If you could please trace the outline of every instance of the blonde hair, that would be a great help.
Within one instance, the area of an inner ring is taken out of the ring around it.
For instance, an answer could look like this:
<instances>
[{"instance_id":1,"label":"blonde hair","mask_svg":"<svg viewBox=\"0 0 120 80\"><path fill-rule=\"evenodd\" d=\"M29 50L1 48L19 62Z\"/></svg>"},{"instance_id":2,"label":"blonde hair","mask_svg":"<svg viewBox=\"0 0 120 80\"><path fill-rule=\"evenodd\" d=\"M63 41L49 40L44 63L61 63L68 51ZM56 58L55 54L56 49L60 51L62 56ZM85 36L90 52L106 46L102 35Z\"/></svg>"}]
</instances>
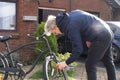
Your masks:
<instances>
[{"instance_id":1,"label":"blonde hair","mask_svg":"<svg viewBox=\"0 0 120 80\"><path fill-rule=\"evenodd\" d=\"M50 35L51 34L51 30L55 28L56 26L56 21L55 23L56 16L52 15L49 15L45 24L44 29L46 35Z\"/></svg>"}]
</instances>

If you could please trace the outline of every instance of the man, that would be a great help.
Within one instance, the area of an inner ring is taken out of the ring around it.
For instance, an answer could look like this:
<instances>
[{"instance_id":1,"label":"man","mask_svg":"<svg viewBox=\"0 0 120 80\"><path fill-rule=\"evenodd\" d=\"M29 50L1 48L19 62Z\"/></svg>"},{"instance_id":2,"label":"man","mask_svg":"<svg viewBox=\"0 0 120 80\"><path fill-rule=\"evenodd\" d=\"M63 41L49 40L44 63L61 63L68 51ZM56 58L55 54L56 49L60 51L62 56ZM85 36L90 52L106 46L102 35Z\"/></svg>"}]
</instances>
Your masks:
<instances>
[{"instance_id":1,"label":"man","mask_svg":"<svg viewBox=\"0 0 120 80\"><path fill-rule=\"evenodd\" d=\"M88 54L88 55L85 66L86 68L87 76L88 80L97 80L96 75L96 64L100 61L102 61L106 68L108 77L108 80L116 80L116 78L115 67L112 59L111 50L111 45L113 37L113 34L109 27L104 21L97 17L91 14L81 10L74 10L69 13L70 14L66 13L60 14L59 15L55 17L56 16L49 16L44 28L46 33L50 35L52 33L53 33L57 35L59 34L63 34L69 38L72 43L72 53L71 55L66 61L58 63L57 66L60 69L64 69L68 65L74 61L78 60L79 56L82 54L83 50L83 42L85 41L88 47L89 47Z\"/></svg>"}]
</instances>

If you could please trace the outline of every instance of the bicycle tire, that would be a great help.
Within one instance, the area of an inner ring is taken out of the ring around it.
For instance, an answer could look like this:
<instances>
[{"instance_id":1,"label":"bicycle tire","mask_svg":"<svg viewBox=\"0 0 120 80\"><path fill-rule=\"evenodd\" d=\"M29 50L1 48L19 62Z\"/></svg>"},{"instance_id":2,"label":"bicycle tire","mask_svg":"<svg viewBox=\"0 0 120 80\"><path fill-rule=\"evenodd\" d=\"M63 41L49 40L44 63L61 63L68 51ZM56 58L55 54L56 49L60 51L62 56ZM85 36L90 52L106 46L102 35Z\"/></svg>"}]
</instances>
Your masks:
<instances>
[{"instance_id":1,"label":"bicycle tire","mask_svg":"<svg viewBox=\"0 0 120 80\"><path fill-rule=\"evenodd\" d=\"M44 80L68 80L67 72L64 70L57 70L56 67L57 60L56 60L52 58L50 57L52 56L47 56L49 57L46 57L45 61L43 63L43 74Z\"/></svg>"},{"instance_id":2,"label":"bicycle tire","mask_svg":"<svg viewBox=\"0 0 120 80\"><path fill-rule=\"evenodd\" d=\"M4 69L8 67L8 65L6 61L6 60L2 54L0 54L0 68L3 68ZM7 80L8 75L7 71L4 71L0 69L0 80Z\"/></svg>"}]
</instances>

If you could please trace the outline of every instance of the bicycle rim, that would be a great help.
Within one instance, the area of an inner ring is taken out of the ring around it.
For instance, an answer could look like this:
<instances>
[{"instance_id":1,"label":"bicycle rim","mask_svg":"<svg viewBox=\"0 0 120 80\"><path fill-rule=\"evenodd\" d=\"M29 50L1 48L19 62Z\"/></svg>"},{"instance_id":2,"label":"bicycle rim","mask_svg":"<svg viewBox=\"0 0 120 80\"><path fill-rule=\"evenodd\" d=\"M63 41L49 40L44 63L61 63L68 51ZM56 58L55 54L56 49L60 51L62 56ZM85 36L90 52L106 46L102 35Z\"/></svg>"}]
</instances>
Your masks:
<instances>
[{"instance_id":1,"label":"bicycle rim","mask_svg":"<svg viewBox=\"0 0 120 80\"><path fill-rule=\"evenodd\" d=\"M44 62L43 66L43 70L44 80L68 80L68 79L66 71L61 70L57 70L56 67L56 61L52 59L48 58L50 59L47 58Z\"/></svg>"},{"instance_id":2,"label":"bicycle rim","mask_svg":"<svg viewBox=\"0 0 120 80\"><path fill-rule=\"evenodd\" d=\"M6 76L6 75L5 71L1 70L0 71L0 80L5 80ZM0 68L5 68L5 64L2 58L0 58Z\"/></svg>"}]
</instances>

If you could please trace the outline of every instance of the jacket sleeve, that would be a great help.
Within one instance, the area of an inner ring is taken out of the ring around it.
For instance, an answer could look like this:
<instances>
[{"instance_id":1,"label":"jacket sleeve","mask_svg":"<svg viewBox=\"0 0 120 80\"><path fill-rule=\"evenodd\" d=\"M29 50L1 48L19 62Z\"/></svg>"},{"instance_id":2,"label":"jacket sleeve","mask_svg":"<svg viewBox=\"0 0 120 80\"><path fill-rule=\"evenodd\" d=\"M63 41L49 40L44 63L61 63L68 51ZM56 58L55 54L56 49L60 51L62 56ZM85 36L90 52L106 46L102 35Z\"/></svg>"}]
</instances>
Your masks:
<instances>
[{"instance_id":1,"label":"jacket sleeve","mask_svg":"<svg viewBox=\"0 0 120 80\"><path fill-rule=\"evenodd\" d=\"M72 43L72 53L68 59L66 60L66 64L69 64L77 60L79 60L77 59L81 56L80 55L83 51L83 45L80 32L79 29L75 29L75 27L68 30L68 37Z\"/></svg>"}]
</instances>

